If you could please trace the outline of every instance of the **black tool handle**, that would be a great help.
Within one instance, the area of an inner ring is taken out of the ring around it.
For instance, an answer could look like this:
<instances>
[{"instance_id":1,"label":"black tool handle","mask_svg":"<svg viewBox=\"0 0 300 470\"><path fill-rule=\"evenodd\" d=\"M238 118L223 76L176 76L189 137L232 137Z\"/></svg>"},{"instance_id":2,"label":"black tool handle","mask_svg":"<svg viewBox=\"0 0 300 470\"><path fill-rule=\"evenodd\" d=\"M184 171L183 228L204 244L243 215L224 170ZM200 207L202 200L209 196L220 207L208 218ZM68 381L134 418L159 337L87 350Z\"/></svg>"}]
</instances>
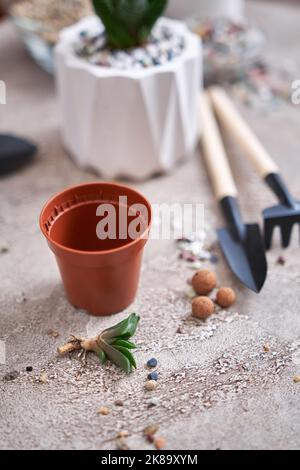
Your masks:
<instances>
[{"instance_id":1,"label":"black tool handle","mask_svg":"<svg viewBox=\"0 0 300 470\"><path fill-rule=\"evenodd\" d=\"M242 218L237 198L229 196L224 198L220 201L220 205L228 225L233 235L237 240L242 241L245 239L246 233L246 228Z\"/></svg>"},{"instance_id":2,"label":"black tool handle","mask_svg":"<svg viewBox=\"0 0 300 470\"><path fill-rule=\"evenodd\" d=\"M265 180L268 185L278 198L282 204L286 205L293 209L297 209L297 204L294 198L291 194L283 180L283 179L279 173L269 173L265 178Z\"/></svg>"}]
</instances>

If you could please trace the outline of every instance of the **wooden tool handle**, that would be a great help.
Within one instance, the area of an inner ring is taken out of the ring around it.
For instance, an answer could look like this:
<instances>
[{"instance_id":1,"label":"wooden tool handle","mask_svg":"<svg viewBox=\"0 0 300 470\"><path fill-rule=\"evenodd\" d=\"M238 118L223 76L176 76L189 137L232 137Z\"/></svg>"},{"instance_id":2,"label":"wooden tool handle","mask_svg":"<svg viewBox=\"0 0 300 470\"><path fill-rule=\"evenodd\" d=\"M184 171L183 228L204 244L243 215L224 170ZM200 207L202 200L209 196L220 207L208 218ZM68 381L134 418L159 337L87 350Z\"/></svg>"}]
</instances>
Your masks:
<instances>
[{"instance_id":1,"label":"wooden tool handle","mask_svg":"<svg viewBox=\"0 0 300 470\"><path fill-rule=\"evenodd\" d=\"M224 147L210 101L210 99L207 93L200 94L199 104L202 128L202 140L204 155L207 167L213 186L216 197L220 200L227 196L237 197L237 191L231 172Z\"/></svg>"},{"instance_id":2,"label":"wooden tool handle","mask_svg":"<svg viewBox=\"0 0 300 470\"><path fill-rule=\"evenodd\" d=\"M210 87L209 94L216 113L221 123L233 137L238 144L245 152L247 156L254 166L262 178L266 178L270 173L279 173L279 169L253 132L237 110L227 94L221 87Z\"/></svg>"}]
</instances>

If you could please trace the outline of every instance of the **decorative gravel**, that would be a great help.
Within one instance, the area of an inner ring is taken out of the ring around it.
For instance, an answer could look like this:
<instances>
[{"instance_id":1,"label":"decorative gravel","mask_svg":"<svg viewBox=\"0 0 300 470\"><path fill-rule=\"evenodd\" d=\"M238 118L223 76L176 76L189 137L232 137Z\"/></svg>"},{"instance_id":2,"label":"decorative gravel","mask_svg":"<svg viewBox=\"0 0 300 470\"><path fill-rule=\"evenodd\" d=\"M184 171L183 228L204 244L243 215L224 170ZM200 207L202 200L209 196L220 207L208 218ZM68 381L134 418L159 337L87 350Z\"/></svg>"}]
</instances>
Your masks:
<instances>
[{"instance_id":1,"label":"decorative gravel","mask_svg":"<svg viewBox=\"0 0 300 470\"><path fill-rule=\"evenodd\" d=\"M95 65L124 70L133 69L141 69L165 64L180 56L185 48L185 41L184 37L165 26L156 26L153 31L147 43L142 47L131 48L127 50L107 49L106 42L105 31L97 35L88 31L81 31L78 39L74 46L76 54L80 57Z\"/></svg>"}]
</instances>

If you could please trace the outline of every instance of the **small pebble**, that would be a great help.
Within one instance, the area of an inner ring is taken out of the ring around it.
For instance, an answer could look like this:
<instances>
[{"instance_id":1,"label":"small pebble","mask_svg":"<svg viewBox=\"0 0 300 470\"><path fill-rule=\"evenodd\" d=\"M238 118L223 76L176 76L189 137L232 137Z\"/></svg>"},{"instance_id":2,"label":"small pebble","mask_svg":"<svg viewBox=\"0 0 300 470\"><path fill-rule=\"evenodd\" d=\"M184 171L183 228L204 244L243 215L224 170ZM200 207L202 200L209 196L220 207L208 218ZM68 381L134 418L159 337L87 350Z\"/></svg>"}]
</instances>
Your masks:
<instances>
[{"instance_id":1,"label":"small pebble","mask_svg":"<svg viewBox=\"0 0 300 470\"><path fill-rule=\"evenodd\" d=\"M157 381L159 377L158 373L155 371L153 372L152 372L147 376L149 377L147 377L149 381Z\"/></svg>"},{"instance_id":2,"label":"small pebble","mask_svg":"<svg viewBox=\"0 0 300 470\"><path fill-rule=\"evenodd\" d=\"M157 398L153 398L149 400L148 403L148 408L152 408L158 406L159 404L159 399Z\"/></svg>"},{"instance_id":3,"label":"small pebble","mask_svg":"<svg viewBox=\"0 0 300 470\"><path fill-rule=\"evenodd\" d=\"M126 439L122 438L118 438L116 444L117 450L125 451L129 450L129 447L127 442Z\"/></svg>"},{"instance_id":4,"label":"small pebble","mask_svg":"<svg viewBox=\"0 0 300 470\"><path fill-rule=\"evenodd\" d=\"M232 306L234 304L236 300L236 295L232 288L222 287L224 288L219 289L216 296L216 301L219 306L223 308L228 308Z\"/></svg>"},{"instance_id":5,"label":"small pebble","mask_svg":"<svg viewBox=\"0 0 300 470\"><path fill-rule=\"evenodd\" d=\"M129 432L127 430L123 430L119 432L118 431L117 438L125 438L129 436Z\"/></svg>"},{"instance_id":6,"label":"small pebble","mask_svg":"<svg viewBox=\"0 0 300 470\"><path fill-rule=\"evenodd\" d=\"M47 331L47 334L52 337L55 338L59 337L59 332L55 330L51 329Z\"/></svg>"},{"instance_id":7,"label":"small pebble","mask_svg":"<svg viewBox=\"0 0 300 470\"><path fill-rule=\"evenodd\" d=\"M154 391L157 387L157 382L154 380L149 380L145 385L145 389L148 391Z\"/></svg>"},{"instance_id":8,"label":"small pebble","mask_svg":"<svg viewBox=\"0 0 300 470\"><path fill-rule=\"evenodd\" d=\"M12 371L4 375L3 380L8 381L12 381L16 379L16 377L17 379L20 373L17 371Z\"/></svg>"},{"instance_id":9,"label":"small pebble","mask_svg":"<svg viewBox=\"0 0 300 470\"><path fill-rule=\"evenodd\" d=\"M300 375L296 375L298 376L295 376L293 380L295 384L296 384L300 383Z\"/></svg>"},{"instance_id":10,"label":"small pebble","mask_svg":"<svg viewBox=\"0 0 300 470\"><path fill-rule=\"evenodd\" d=\"M270 352L270 345L269 344L266 344L263 346L264 352Z\"/></svg>"},{"instance_id":11,"label":"small pebble","mask_svg":"<svg viewBox=\"0 0 300 470\"><path fill-rule=\"evenodd\" d=\"M108 408L106 407L102 407L98 410L98 414L105 416L107 416L109 413L110 412Z\"/></svg>"},{"instance_id":12,"label":"small pebble","mask_svg":"<svg viewBox=\"0 0 300 470\"><path fill-rule=\"evenodd\" d=\"M166 441L165 439L161 437L158 437L154 439L154 444L157 450L159 450L164 449L166 445Z\"/></svg>"},{"instance_id":13,"label":"small pebble","mask_svg":"<svg viewBox=\"0 0 300 470\"><path fill-rule=\"evenodd\" d=\"M210 262L213 264L217 264L219 260L219 258L215 255L211 255L210 258Z\"/></svg>"},{"instance_id":14,"label":"small pebble","mask_svg":"<svg viewBox=\"0 0 300 470\"><path fill-rule=\"evenodd\" d=\"M157 367L158 362L156 358L152 358L148 360L147 363L147 367L149 368L153 368Z\"/></svg>"},{"instance_id":15,"label":"small pebble","mask_svg":"<svg viewBox=\"0 0 300 470\"><path fill-rule=\"evenodd\" d=\"M26 295L25 297L25 293L22 292L20 296L17 298L16 302L19 304L25 303L27 300Z\"/></svg>"},{"instance_id":16,"label":"small pebble","mask_svg":"<svg viewBox=\"0 0 300 470\"><path fill-rule=\"evenodd\" d=\"M149 443L153 443L155 439L154 435L150 435L152 434L146 436L147 440Z\"/></svg>"},{"instance_id":17,"label":"small pebble","mask_svg":"<svg viewBox=\"0 0 300 470\"><path fill-rule=\"evenodd\" d=\"M117 406L122 407L124 406L124 402L121 400L117 400L113 403Z\"/></svg>"},{"instance_id":18,"label":"small pebble","mask_svg":"<svg viewBox=\"0 0 300 470\"><path fill-rule=\"evenodd\" d=\"M191 263L190 262L189 266L192 270L196 270L197 271L202 267L202 263L199 261L195 261L197 262Z\"/></svg>"},{"instance_id":19,"label":"small pebble","mask_svg":"<svg viewBox=\"0 0 300 470\"><path fill-rule=\"evenodd\" d=\"M193 287L188 287L185 291L185 296L189 299L193 299L197 295Z\"/></svg>"},{"instance_id":20,"label":"small pebble","mask_svg":"<svg viewBox=\"0 0 300 470\"><path fill-rule=\"evenodd\" d=\"M48 376L46 372L42 372L39 379L39 382L45 384L48 382Z\"/></svg>"},{"instance_id":21,"label":"small pebble","mask_svg":"<svg viewBox=\"0 0 300 470\"><path fill-rule=\"evenodd\" d=\"M33 367L31 366L27 366L26 368L26 372L32 372L33 371Z\"/></svg>"},{"instance_id":22,"label":"small pebble","mask_svg":"<svg viewBox=\"0 0 300 470\"><path fill-rule=\"evenodd\" d=\"M194 276L192 280L192 285L194 289L198 295L206 295L210 293L217 285L217 281L215 273L211 271L207 270L199 270Z\"/></svg>"},{"instance_id":23,"label":"small pebble","mask_svg":"<svg viewBox=\"0 0 300 470\"><path fill-rule=\"evenodd\" d=\"M1 247L0 248L0 252L1 254L5 254L8 253L9 249L7 248L9 247L3 246Z\"/></svg>"},{"instance_id":24,"label":"small pebble","mask_svg":"<svg viewBox=\"0 0 300 470\"><path fill-rule=\"evenodd\" d=\"M145 428L144 427L143 434L146 436L152 435L152 436L158 432L159 428L160 427L156 424L152 424L154 425L150 425Z\"/></svg>"},{"instance_id":25,"label":"small pebble","mask_svg":"<svg viewBox=\"0 0 300 470\"><path fill-rule=\"evenodd\" d=\"M200 296L195 298L192 303L192 313L194 317L201 319L205 319L207 318L214 313L215 308L214 304L211 299L207 298L209 297Z\"/></svg>"},{"instance_id":26,"label":"small pebble","mask_svg":"<svg viewBox=\"0 0 300 470\"><path fill-rule=\"evenodd\" d=\"M184 334L184 332L183 328L179 326L176 331L177 334Z\"/></svg>"}]
</instances>

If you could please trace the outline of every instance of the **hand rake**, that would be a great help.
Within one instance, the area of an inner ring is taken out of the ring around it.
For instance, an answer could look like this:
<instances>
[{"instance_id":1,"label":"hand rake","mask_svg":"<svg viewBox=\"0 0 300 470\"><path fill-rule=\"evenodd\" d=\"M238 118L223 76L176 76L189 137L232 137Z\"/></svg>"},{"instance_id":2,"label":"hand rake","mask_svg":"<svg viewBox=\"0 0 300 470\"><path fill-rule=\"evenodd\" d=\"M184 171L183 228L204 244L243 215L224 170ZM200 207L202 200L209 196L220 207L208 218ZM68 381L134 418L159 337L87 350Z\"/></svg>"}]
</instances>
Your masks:
<instances>
[{"instance_id":1,"label":"hand rake","mask_svg":"<svg viewBox=\"0 0 300 470\"><path fill-rule=\"evenodd\" d=\"M241 116L224 90L219 87L212 87L210 90L210 96L217 115L221 123L228 131L245 152L248 158L253 164L259 174L265 181L280 201L278 205L268 208L263 211L266 250L271 248L273 232L277 225L281 231L282 246L285 248L289 246L291 238L292 229L294 224L300 224L300 202L293 197L289 191L280 174L279 169L243 118Z\"/></svg>"}]
</instances>

